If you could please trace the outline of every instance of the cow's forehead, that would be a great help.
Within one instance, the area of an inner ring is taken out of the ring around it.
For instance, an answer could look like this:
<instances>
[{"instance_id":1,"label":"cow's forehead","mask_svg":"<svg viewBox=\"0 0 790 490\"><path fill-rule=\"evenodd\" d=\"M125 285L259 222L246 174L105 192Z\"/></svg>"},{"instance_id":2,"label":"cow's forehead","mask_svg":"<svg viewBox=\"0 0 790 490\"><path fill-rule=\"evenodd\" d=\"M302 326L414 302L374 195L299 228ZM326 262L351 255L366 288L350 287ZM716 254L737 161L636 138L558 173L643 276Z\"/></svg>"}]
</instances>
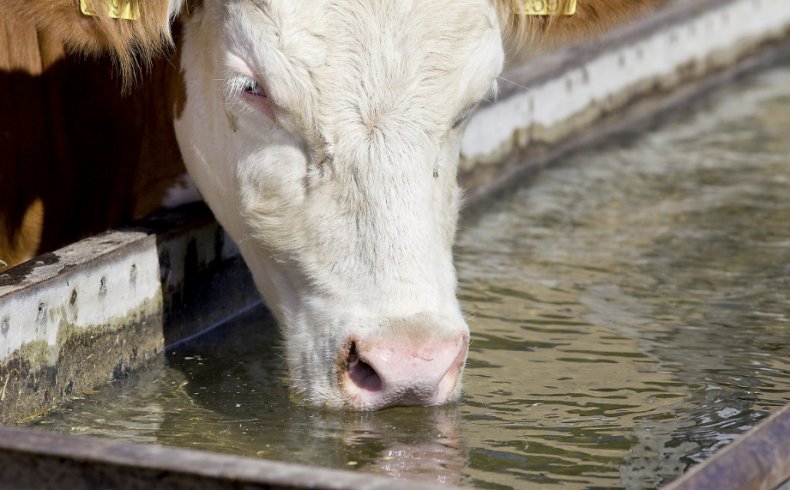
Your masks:
<instances>
[{"instance_id":1,"label":"cow's forehead","mask_svg":"<svg viewBox=\"0 0 790 490\"><path fill-rule=\"evenodd\" d=\"M235 26L228 35L232 37L231 45L261 72L274 96L290 109L314 120L315 125L330 115L336 121L345 113L358 115L360 124L373 124L378 116L400 111L402 117L413 117L430 125L430 117L445 119L484 94L490 88L491 80L501 67L501 43L496 12L490 0L342 0L245 0L230 7L229 21Z\"/></svg>"},{"instance_id":2,"label":"cow's forehead","mask_svg":"<svg viewBox=\"0 0 790 490\"><path fill-rule=\"evenodd\" d=\"M448 44L458 47L473 43L483 31L497 27L498 23L495 9L491 0L356 0L238 0L230 3L243 7L239 12L246 12L249 20L273 24L282 36L291 36L309 33L336 47L344 47L346 51L355 51L356 45L368 48L393 40L401 43L393 48L414 47L415 41L426 48L439 47Z\"/></svg>"}]
</instances>

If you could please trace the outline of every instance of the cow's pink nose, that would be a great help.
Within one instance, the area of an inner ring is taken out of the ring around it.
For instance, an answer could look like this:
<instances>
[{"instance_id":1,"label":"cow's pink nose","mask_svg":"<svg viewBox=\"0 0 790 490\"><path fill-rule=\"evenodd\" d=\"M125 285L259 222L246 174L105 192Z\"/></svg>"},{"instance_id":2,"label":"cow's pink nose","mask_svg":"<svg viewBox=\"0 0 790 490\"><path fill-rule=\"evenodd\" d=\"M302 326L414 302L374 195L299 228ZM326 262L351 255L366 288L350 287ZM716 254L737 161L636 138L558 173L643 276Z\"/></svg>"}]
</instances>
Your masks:
<instances>
[{"instance_id":1,"label":"cow's pink nose","mask_svg":"<svg viewBox=\"0 0 790 490\"><path fill-rule=\"evenodd\" d=\"M466 334L448 338L424 340L416 344L402 339L394 343L385 339L351 341L344 363L345 372L341 373L341 386L355 408L362 410L375 410L394 405L439 405L452 400L458 395L460 378L467 351L468 340Z\"/></svg>"}]
</instances>

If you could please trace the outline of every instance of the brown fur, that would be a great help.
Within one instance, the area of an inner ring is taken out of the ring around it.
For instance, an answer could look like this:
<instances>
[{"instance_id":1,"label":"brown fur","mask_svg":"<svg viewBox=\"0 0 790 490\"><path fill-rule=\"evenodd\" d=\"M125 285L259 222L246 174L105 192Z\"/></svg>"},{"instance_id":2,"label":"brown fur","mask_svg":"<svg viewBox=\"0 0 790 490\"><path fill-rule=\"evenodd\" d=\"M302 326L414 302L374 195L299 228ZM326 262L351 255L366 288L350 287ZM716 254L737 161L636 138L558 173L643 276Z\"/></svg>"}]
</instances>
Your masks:
<instances>
[{"instance_id":1,"label":"brown fur","mask_svg":"<svg viewBox=\"0 0 790 490\"><path fill-rule=\"evenodd\" d=\"M139 72L138 81L122 91L123 81L116 74L117 61L113 56L97 54L91 58L67 52L78 47L75 39L85 35L84 26L66 34L22 11L21 4L32 5L39 1L0 0L0 107L0 258L11 266L37 254L146 215L158 207L166 191L184 171L171 122L179 97L171 98L169 87L178 88L178 75L171 60L164 57L150 58L151 69ZM99 37L88 49L115 52L112 42ZM78 0L66 2L79 15ZM146 57L159 49L152 44Z\"/></svg>"},{"instance_id":2,"label":"brown fur","mask_svg":"<svg viewBox=\"0 0 790 490\"><path fill-rule=\"evenodd\" d=\"M71 52L95 55L111 53L117 61L119 67L126 79L131 79L137 71L138 64L148 64L171 43L169 31L168 2L161 0L135 0L140 12L140 19L133 21L109 18L104 14L90 17L82 14L79 9L79 0L0 0L0 11L4 11L6 16L13 16L21 21L25 21L39 32L46 33ZM96 12L105 12L101 7L108 0L88 0Z\"/></svg>"}]
</instances>

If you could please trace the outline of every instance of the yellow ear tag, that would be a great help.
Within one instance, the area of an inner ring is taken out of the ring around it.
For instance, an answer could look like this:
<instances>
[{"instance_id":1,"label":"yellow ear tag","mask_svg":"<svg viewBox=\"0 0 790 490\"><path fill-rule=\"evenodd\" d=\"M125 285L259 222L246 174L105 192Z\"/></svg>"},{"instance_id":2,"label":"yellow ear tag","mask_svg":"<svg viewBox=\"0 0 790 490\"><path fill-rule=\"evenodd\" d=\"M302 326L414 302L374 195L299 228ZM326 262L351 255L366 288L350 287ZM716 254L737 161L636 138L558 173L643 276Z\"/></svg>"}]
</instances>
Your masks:
<instances>
[{"instance_id":1,"label":"yellow ear tag","mask_svg":"<svg viewBox=\"0 0 790 490\"><path fill-rule=\"evenodd\" d=\"M136 20L140 18L139 5L131 0L94 0L93 4L102 3L105 7L105 13L108 17L116 19L132 20ZM89 16L96 15L96 12L87 4L87 0L80 0L80 9L83 14Z\"/></svg>"},{"instance_id":2,"label":"yellow ear tag","mask_svg":"<svg viewBox=\"0 0 790 490\"><path fill-rule=\"evenodd\" d=\"M577 0L568 0L562 9L562 0L516 0L514 3L514 12L521 15L543 16L556 15L570 16L576 14Z\"/></svg>"}]
</instances>

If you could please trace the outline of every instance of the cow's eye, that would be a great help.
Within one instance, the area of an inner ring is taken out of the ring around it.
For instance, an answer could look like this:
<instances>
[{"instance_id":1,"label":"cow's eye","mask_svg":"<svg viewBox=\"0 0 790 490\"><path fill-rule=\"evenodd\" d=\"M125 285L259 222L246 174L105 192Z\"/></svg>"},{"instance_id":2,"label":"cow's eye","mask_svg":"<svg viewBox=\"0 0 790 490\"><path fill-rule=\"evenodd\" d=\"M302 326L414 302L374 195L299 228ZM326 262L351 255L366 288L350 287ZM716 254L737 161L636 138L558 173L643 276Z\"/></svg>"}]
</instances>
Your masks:
<instances>
[{"instance_id":1,"label":"cow's eye","mask_svg":"<svg viewBox=\"0 0 790 490\"><path fill-rule=\"evenodd\" d=\"M257 98L259 97L268 98L268 95L262 84L252 77L240 74L228 78L225 86L226 96L229 100L234 101L241 97L252 97Z\"/></svg>"},{"instance_id":2,"label":"cow's eye","mask_svg":"<svg viewBox=\"0 0 790 490\"><path fill-rule=\"evenodd\" d=\"M243 88L243 92L248 95L258 97L266 97L266 93L260 83L253 79L247 79Z\"/></svg>"},{"instance_id":3,"label":"cow's eye","mask_svg":"<svg viewBox=\"0 0 790 490\"><path fill-rule=\"evenodd\" d=\"M464 124L469 118L476 108L478 104L476 104L468 108L460 114L452 124L452 129L457 129L463 126Z\"/></svg>"},{"instance_id":4,"label":"cow's eye","mask_svg":"<svg viewBox=\"0 0 790 490\"><path fill-rule=\"evenodd\" d=\"M237 74L228 78L225 85L225 95L227 103L241 109L239 110L256 109L261 111L274 122L277 119L274 101L272 99L263 84L254 78L245 74Z\"/></svg>"},{"instance_id":5,"label":"cow's eye","mask_svg":"<svg viewBox=\"0 0 790 490\"><path fill-rule=\"evenodd\" d=\"M468 119L469 115L469 111L466 111L454 121L452 125L452 129L457 129L462 126L464 122Z\"/></svg>"}]
</instances>

